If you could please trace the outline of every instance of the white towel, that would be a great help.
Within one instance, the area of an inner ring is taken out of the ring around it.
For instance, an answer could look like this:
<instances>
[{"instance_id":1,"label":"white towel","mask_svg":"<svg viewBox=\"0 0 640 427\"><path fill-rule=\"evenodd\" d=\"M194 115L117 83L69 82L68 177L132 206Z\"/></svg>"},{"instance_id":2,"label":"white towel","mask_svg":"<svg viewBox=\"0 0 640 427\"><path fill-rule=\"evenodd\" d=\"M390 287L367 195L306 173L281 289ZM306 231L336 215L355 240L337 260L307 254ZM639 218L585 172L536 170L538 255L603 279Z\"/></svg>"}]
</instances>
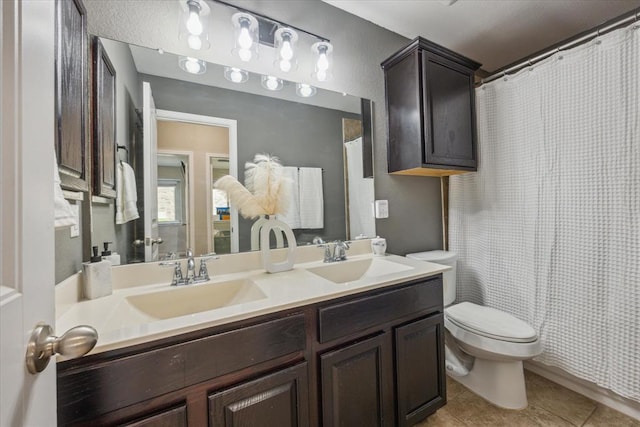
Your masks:
<instances>
[{"instance_id":1,"label":"white towel","mask_svg":"<svg viewBox=\"0 0 640 427\"><path fill-rule=\"evenodd\" d=\"M64 198L64 194L60 186L61 182L56 158L54 154L54 224L55 228L59 228L77 225L77 220L68 201Z\"/></svg>"},{"instance_id":2,"label":"white towel","mask_svg":"<svg viewBox=\"0 0 640 427\"><path fill-rule=\"evenodd\" d=\"M300 216L301 228L308 229L319 229L324 228L324 214L323 195L322 172L322 168L311 168L301 167L299 170L299 194Z\"/></svg>"},{"instance_id":3,"label":"white towel","mask_svg":"<svg viewBox=\"0 0 640 427\"><path fill-rule=\"evenodd\" d=\"M137 208L137 194L135 176L134 172L131 166L124 162L117 162L116 189L116 215L115 220L116 224L123 224L132 220L139 218L139 214Z\"/></svg>"},{"instance_id":4,"label":"white towel","mask_svg":"<svg viewBox=\"0 0 640 427\"><path fill-rule=\"evenodd\" d=\"M301 228L300 215L299 190L299 176L297 167L283 167L283 177L290 179L292 183L291 188L287 211L284 213L277 214L277 219L283 222L293 229L297 229Z\"/></svg>"}]
</instances>

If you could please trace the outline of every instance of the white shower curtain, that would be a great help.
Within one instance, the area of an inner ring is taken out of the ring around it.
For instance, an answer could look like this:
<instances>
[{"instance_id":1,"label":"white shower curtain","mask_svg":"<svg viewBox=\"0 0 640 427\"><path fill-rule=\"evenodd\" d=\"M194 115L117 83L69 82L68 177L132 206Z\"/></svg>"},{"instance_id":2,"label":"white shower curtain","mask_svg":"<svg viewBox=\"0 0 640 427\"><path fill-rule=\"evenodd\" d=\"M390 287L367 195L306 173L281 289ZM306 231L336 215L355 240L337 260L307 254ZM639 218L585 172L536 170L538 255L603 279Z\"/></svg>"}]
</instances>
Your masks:
<instances>
[{"instance_id":1,"label":"white shower curtain","mask_svg":"<svg viewBox=\"0 0 640 427\"><path fill-rule=\"evenodd\" d=\"M557 53L542 63L510 77L486 84L476 90L480 166L477 173L452 177L450 183L450 248L459 254L458 271L458 298L488 305L510 312L532 324L541 337L545 352L536 360L558 367L633 400L640 400L640 30L633 24L570 50Z\"/></svg>"}]
</instances>

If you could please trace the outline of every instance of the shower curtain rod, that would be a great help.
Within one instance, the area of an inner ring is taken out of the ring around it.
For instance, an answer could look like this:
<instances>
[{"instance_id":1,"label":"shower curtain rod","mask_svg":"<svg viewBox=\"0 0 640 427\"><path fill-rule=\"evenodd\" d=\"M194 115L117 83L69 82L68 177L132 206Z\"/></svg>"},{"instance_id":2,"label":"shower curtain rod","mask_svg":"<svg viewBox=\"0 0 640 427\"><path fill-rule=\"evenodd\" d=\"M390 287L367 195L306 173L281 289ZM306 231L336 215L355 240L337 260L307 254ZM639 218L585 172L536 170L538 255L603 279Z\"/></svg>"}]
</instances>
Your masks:
<instances>
[{"instance_id":1,"label":"shower curtain rod","mask_svg":"<svg viewBox=\"0 0 640 427\"><path fill-rule=\"evenodd\" d=\"M588 30L576 36L561 42L549 48L534 53L533 56L525 60L519 60L496 71L489 76L480 80L476 87L479 87L485 84L518 71L525 67L533 65L545 59L558 52L563 51L592 40L602 35L618 28L632 21L638 22L640 18L640 7L634 10L611 20L607 21L594 29Z\"/></svg>"}]
</instances>

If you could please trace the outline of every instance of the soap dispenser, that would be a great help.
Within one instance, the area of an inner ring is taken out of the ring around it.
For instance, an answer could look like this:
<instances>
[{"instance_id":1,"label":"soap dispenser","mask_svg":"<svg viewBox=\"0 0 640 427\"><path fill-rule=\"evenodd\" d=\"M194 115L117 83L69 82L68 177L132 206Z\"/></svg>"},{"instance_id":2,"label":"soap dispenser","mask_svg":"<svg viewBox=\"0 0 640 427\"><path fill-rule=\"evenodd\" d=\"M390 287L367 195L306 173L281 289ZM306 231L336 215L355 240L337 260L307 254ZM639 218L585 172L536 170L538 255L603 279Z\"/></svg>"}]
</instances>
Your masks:
<instances>
[{"instance_id":1,"label":"soap dispenser","mask_svg":"<svg viewBox=\"0 0 640 427\"><path fill-rule=\"evenodd\" d=\"M113 266L118 265L120 265L120 255L116 252L111 252L109 249L109 245L113 243L111 242L103 242L103 247L104 249L101 255L102 255L102 259L110 262Z\"/></svg>"},{"instance_id":2,"label":"soap dispenser","mask_svg":"<svg viewBox=\"0 0 640 427\"><path fill-rule=\"evenodd\" d=\"M92 249L93 254L90 259L90 263L83 263L83 289L84 297L88 299L95 299L112 294L112 287L111 264L109 261L103 260L102 256L98 253L98 246L93 246Z\"/></svg>"}]
</instances>

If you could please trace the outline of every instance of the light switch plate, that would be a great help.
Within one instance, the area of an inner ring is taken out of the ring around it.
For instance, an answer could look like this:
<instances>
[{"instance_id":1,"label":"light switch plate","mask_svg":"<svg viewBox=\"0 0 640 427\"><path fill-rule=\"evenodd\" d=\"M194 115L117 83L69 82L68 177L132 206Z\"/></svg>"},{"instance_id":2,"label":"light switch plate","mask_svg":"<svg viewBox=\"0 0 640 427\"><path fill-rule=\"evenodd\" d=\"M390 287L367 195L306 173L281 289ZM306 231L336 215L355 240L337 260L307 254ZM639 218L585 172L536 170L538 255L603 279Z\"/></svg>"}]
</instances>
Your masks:
<instances>
[{"instance_id":1,"label":"light switch plate","mask_svg":"<svg viewBox=\"0 0 640 427\"><path fill-rule=\"evenodd\" d=\"M76 221L76 225L74 225L70 227L70 237L72 238L77 237L80 235L79 226L79 204L75 203L76 204L72 203L70 206L71 210Z\"/></svg>"},{"instance_id":2,"label":"light switch plate","mask_svg":"<svg viewBox=\"0 0 640 427\"><path fill-rule=\"evenodd\" d=\"M377 219L388 218L389 214L389 209L388 200L376 200L375 203L375 216Z\"/></svg>"}]
</instances>

